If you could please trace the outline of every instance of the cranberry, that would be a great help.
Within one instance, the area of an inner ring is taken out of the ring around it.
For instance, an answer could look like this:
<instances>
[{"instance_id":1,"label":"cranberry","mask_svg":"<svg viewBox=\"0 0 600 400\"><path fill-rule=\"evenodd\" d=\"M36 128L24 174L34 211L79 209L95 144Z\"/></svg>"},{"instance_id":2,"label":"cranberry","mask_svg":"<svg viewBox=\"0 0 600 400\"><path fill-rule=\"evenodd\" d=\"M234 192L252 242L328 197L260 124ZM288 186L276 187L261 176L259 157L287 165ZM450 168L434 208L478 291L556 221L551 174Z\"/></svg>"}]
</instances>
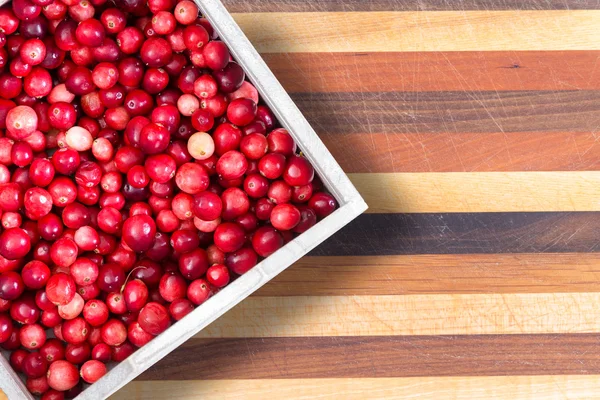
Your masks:
<instances>
[{"instance_id":1,"label":"cranberry","mask_svg":"<svg viewBox=\"0 0 600 400\"><path fill-rule=\"evenodd\" d=\"M242 227L238 224L231 222L225 222L218 226L214 234L214 242L217 247L224 252L232 252L237 250L242 247L245 241L245 233Z\"/></svg>"},{"instance_id":2,"label":"cranberry","mask_svg":"<svg viewBox=\"0 0 600 400\"><path fill-rule=\"evenodd\" d=\"M100 17L100 21L106 31L110 34L116 34L124 30L126 26L126 14L120 10L116 8L108 8L102 13Z\"/></svg>"},{"instance_id":3,"label":"cranberry","mask_svg":"<svg viewBox=\"0 0 600 400\"><path fill-rule=\"evenodd\" d=\"M235 150L231 150L221 156L218 161L216 167L217 172L223 179L230 180L236 179L242 177L245 173L248 167L248 163L246 157L241 153Z\"/></svg>"},{"instance_id":4,"label":"cranberry","mask_svg":"<svg viewBox=\"0 0 600 400\"><path fill-rule=\"evenodd\" d=\"M237 90L228 94L228 99L231 101L235 99L242 98L246 98L250 99L254 101L254 103L259 103L259 97L257 89L250 83L246 81L243 81ZM262 133L264 133L266 129L262 121L255 121L262 125Z\"/></svg>"},{"instance_id":5,"label":"cranberry","mask_svg":"<svg viewBox=\"0 0 600 400\"><path fill-rule=\"evenodd\" d=\"M250 174L245 178L244 183L244 191L250 196L254 198L259 198L264 197L267 193L269 189L269 182L266 178L261 175L257 174Z\"/></svg>"},{"instance_id":6,"label":"cranberry","mask_svg":"<svg viewBox=\"0 0 600 400\"><path fill-rule=\"evenodd\" d=\"M205 302L211 295L211 291L209 286L207 282L203 279L197 279L192 282L188 287L187 294L188 299L195 305L199 305Z\"/></svg>"},{"instance_id":7,"label":"cranberry","mask_svg":"<svg viewBox=\"0 0 600 400\"><path fill-rule=\"evenodd\" d=\"M209 184L209 177L207 172L201 165L194 163L186 163L181 166L176 173L175 180L178 188L184 192L193 195L205 190Z\"/></svg>"},{"instance_id":8,"label":"cranberry","mask_svg":"<svg viewBox=\"0 0 600 400\"><path fill-rule=\"evenodd\" d=\"M64 360L59 360L52 363L49 368L47 377L49 386L53 389L59 391L65 391L71 389L76 386L79 381L79 372L76 366Z\"/></svg>"},{"instance_id":9,"label":"cranberry","mask_svg":"<svg viewBox=\"0 0 600 400\"><path fill-rule=\"evenodd\" d=\"M26 356L23 360L21 367L24 374L29 378L38 378L44 376L48 370L48 361L38 352L32 352Z\"/></svg>"},{"instance_id":10,"label":"cranberry","mask_svg":"<svg viewBox=\"0 0 600 400\"><path fill-rule=\"evenodd\" d=\"M102 341L110 346L118 346L124 343L127 339L127 329L124 324L120 321L116 319L111 319L102 326L101 331Z\"/></svg>"},{"instance_id":11,"label":"cranberry","mask_svg":"<svg viewBox=\"0 0 600 400\"><path fill-rule=\"evenodd\" d=\"M267 139L264 135L257 133L253 133L247 135L243 137L240 143L240 149L243 154L248 158L254 160L258 160L264 156L267 152L268 148L268 144Z\"/></svg>"},{"instance_id":12,"label":"cranberry","mask_svg":"<svg viewBox=\"0 0 600 400\"><path fill-rule=\"evenodd\" d=\"M173 105L165 104L167 105L162 105L154 109L151 116L153 123L160 124L166 127L170 134L174 134L177 130L179 126L180 122L180 115L177 108Z\"/></svg>"},{"instance_id":13,"label":"cranberry","mask_svg":"<svg viewBox=\"0 0 600 400\"><path fill-rule=\"evenodd\" d=\"M174 15L178 22L183 25L188 25L193 23L196 19L198 15L198 9L195 3L191 1L187 0L183 0L178 3L175 7Z\"/></svg>"},{"instance_id":14,"label":"cranberry","mask_svg":"<svg viewBox=\"0 0 600 400\"><path fill-rule=\"evenodd\" d=\"M165 126L154 123L151 123L142 128L140 135L140 142L139 144L142 151L147 154L156 154L164 152L168 147L170 140L170 134L168 130Z\"/></svg>"},{"instance_id":15,"label":"cranberry","mask_svg":"<svg viewBox=\"0 0 600 400\"><path fill-rule=\"evenodd\" d=\"M135 351L135 347L129 342L125 342L122 345L113 347L111 349L111 354L112 360L116 362L120 362L124 360L128 357Z\"/></svg>"},{"instance_id":16,"label":"cranberry","mask_svg":"<svg viewBox=\"0 0 600 400\"><path fill-rule=\"evenodd\" d=\"M283 173L286 167L285 163L286 159L282 154L274 153L269 153L262 157L259 162L258 167L260 174L264 176L269 179L276 179L280 177Z\"/></svg>"},{"instance_id":17,"label":"cranberry","mask_svg":"<svg viewBox=\"0 0 600 400\"><path fill-rule=\"evenodd\" d=\"M140 252L146 251L150 249L154 242L154 237L156 233L156 225L151 217L144 215L137 215L127 219L123 225L123 240L133 251Z\"/></svg>"},{"instance_id":18,"label":"cranberry","mask_svg":"<svg viewBox=\"0 0 600 400\"><path fill-rule=\"evenodd\" d=\"M25 257L31 248L31 241L25 230L18 228L9 228L0 234L0 255L10 260L12 260Z\"/></svg>"},{"instance_id":19,"label":"cranberry","mask_svg":"<svg viewBox=\"0 0 600 400\"><path fill-rule=\"evenodd\" d=\"M14 371L19 373L22 372L22 368L24 359L30 354L26 351L22 349L18 349L14 351L10 354L9 362Z\"/></svg>"},{"instance_id":20,"label":"cranberry","mask_svg":"<svg viewBox=\"0 0 600 400\"><path fill-rule=\"evenodd\" d=\"M72 301L76 293L76 286L74 280L68 275L64 273L57 273L52 275L48 281L46 287L46 295L51 302L57 305L65 305Z\"/></svg>"},{"instance_id":21,"label":"cranberry","mask_svg":"<svg viewBox=\"0 0 600 400\"><path fill-rule=\"evenodd\" d=\"M40 311L36 304L33 295L28 294L23 296L16 300L11 304L10 313L11 318L15 321L22 324L33 324L37 322L40 315Z\"/></svg>"},{"instance_id":22,"label":"cranberry","mask_svg":"<svg viewBox=\"0 0 600 400\"><path fill-rule=\"evenodd\" d=\"M155 336L158 335L167 329L170 325L170 318L168 312L165 307L158 303L154 302L147 303L140 312L138 319L140 326L144 331Z\"/></svg>"},{"instance_id":23,"label":"cranberry","mask_svg":"<svg viewBox=\"0 0 600 400\"><path fill-rule=\"evenodd\" d=\"M213 72L218 85L221 92L230 94L240 89L243 83L245 78L245 74L243 70L240 65L234 62L229 62L223 69ZM237 99L237 96L230 96L232 101L233 100ZM254 110L256 107L254 105ZM256 111L253 113L256 114ZM251 101L251 99L247 99Z\"/></svg>"},{"instance_id":24,"label":"cranberry","mask_svg":"<svg viewBox=\"0 0 600 400\"><path fill-rule=\"evenodd\" d=\"M124 289L123 294L128 311L136 312L141 310L148 300L148 287L140 280L136 279L131 281L126 284Z\"/></svg>"},{"instance_id":25,"label":"cranberry","mask_svg":"<svg viewBox=\"0 0 600 400\"><path fill-rule=\"evenodd\" d=\"M210 221L214 220L220 217L222 212L223 206L221 199L219 196L211 192L206 191L201 193L200 193L194 197L193 210L194 215L199 218L203 220Z\"/></svg>"},{"instance_id":26,"label":"cranberry","mask_svg":"<svg viewBox=\"0 0 600 400\"><path fill-rule=\"evenodd\" d=\"M215 264L209 267L206 273L206 278L210 284L218 288L222 288L228 284L230 280L230 276L228 268L224 265L220 264Z\"/></svg>"},{"instance_id":27,"label":"cranberry","mask_svg":"<svg viewBox=\"0 0 600 400\"><path fill-rule=\"evenodd\" d=\"M226 220L232 220L247 213L250 207L250 203L246 194L241 189L233 187L234 188L229 188L224 191L221 197L223 204L223 210L221 216Z\"/></svg>"},{"instance_id":28,"label":"cranberry","mask_svg":"<svg viewBox=\"0 0 600 400\"><path fill-rule=\"evenodd\" d=\"M10 318L5 314L0 314L0 343L3 343L10 339L11 334L12 336L13 328L13 324Z\"/></svg>"},{"instance_id":29,"label":"cranberry","mask_svg":"<svg viewBox=\"0 0 600 400\"><path fill-rule=\"evenodd\" d=\"M315 213L318 218L324 218L332 213L337 207L337 203L333 196L327 193L323 192L318 192L313 195L309 200L308 205Z\"/></svg>"},{"instance_id":30,"label":"cranberry","mask_svg":"<svg viewBox=\"0 0 600 400\"><path fill-rule=\"evenodd\" d=\"M42 356L45 357L48 362L51 363L58 360L64 359L65 355L65 349L62 342L60 340L53 338L49 338L46 342L40 349L39 351Z\"/></svg>"},{"instance_id":31,"label":"cranberry","mask_svg":"<svg viewBox=\"0 0 600 400\"><path fill-rule=\"evenodd\" d=\"M172 56L172 50L168 43L165 39L152 37L143 42L140 52L140 56L143 62L150 67L158 68L170 63Z\"/></svg>"},{"instance_id":32,"label":"cranberry","mask_svg":"<svg viewBox=\"0 0 600 400\"><path fill-rule=\"evenodd\" d=\"M170 304L169 308L169 312L173 318L177 321L181 320L181 319L194 310L194 304L186 298L182 298L175 300ZM188 291L186 287L186 291L184 294Z\"/></svg>"},{"instance_id":33,"label":"cranberry","mask_svg":"<svg viewBox=\"0 0 600 400\"><path fill-rule=\"evenodd\" d=\"M116 290L120 289L125 280L125 274L122 268L117 264L106 264L100 267L98 276L97 283L100 289L106 292L112 292Z\"/></svg>"},{"instance_id":34,"label":"cranberry","mask_svg":"<svg viewBox=\"0 0 600 400\"><path fill-rule=\"evenodd\" d=\"M105 364L99 361L95 360L88 360L82 365L80 374L83 380L88 383L93 383L100 379L100 378L106 374L107 370Z\"/></svg>"},{"instance_id":35,"label":"cranberry","mask_svg":"<svg viewBox=\"0 0 600 400\"><path fill-rule=\"evenodd\" d=\"M254 249L259 255L263 257L267 257L277 250L283 246L283 239L281 235L273 227L265 226L258 229L254 234L252 240L252 245Z\"/></svg>"},{"instance_id":36,"label":"cranberry","mask_svg":"<svg viewBox=\"0 0 600 400\"><path fill-rule=\"evenodd\" d=\"M219 70L224 68L228 64L230 59L230 55L229 51L227 47L223 42L219 41L211 41L204 46L202 50L205 60L207 67L213 70Z\"/></svg>"},{"instance_id":37,"label":"cranberry","mask_svg":"<svg viewBox=\"0 0 600 400\"><path fill-rule=\"evenodd\" d=\"M100 46L103 42L105 37L105 32L104 27L100 21L96 19L87 19L79 24L75 32L77 41L83 45L91 47L96 47Z\"/></svg>"},{"instance_id":38,"label":"cranberry","mask_svg":"<svg viewBox=\"0 0 600 400\"><path fill-rule=\"evenodd\" d=\"M111 350L110 346L109 346L104 343L99 343L95 345L94 346L92 350L91 355L91 356L93 360L97 360L105 363L111 360Z\"/></svg>"},{"instance_id":39,"label":"cranberry","mask_svg":"<svg viewBox=\"0 0 600 400\"><path fill-rule=\"evenodd\" d=\"M34 260L26 264L21 271L21 275L24 283L28 288L33 289L39 289L45 286L50 277L51 272L49 267L45 264L43 262Z\"/></svg>"},{"instance_id":40,"label":"cranberry","mask_svg":"<svg viewBox=\"0 0 600 400\"><path fill-rule=\"evenodd\" d=\"M256 265L258 258L256 252L252 248L248 247L244 247L234 252L229 254L228 254L225 261L228 268L235 273L240 275L246 272Z\"/></svg>"},{"instance_id":41,"label":"cranberry","mask_svg":"<svg viewBox=\"0 0 600 400\"><path fill-rule=\"evenodd\" d=\"M135 27L131 26L127 27L117 34L117 44L122 52L126 54L134 54L138 52L141 48L144 42L143 34L141 30Z\"/></svg>"},{"instance_id":42,"label":"cranberry","mask_svg":"<svg viewBox=\"0 0 600 400\"><path fill-rule=\"evenodd\" d=\"M85 342L80 344L67 344L65 352L65 357L66 361L70 362L77 365L83 363L90 358L91 354L91 347L89 343Z\"/></svg>"}]
</instances>

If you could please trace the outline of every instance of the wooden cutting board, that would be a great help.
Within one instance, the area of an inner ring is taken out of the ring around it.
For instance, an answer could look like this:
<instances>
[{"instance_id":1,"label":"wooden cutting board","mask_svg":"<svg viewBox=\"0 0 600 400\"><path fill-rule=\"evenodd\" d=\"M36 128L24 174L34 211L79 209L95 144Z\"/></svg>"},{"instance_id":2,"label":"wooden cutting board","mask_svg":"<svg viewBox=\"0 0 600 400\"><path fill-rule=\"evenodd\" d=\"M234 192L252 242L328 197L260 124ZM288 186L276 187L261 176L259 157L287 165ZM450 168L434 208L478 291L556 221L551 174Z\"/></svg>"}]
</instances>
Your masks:
<instances>
[{"instance_id":1,"label":"wooden cutting board","mask_svg":"<svg viewBox=\"0 0 600 400\"><path fill-rule=\"evenodd\" d=\"M600 92L600 4L594 0L468 0L456 1L434 0L229 0L225 3L371 206L369 211L257 293L119 392L113 399L363 399L367 398L466 399L600 399Z\"/></svg>"}]
</instances>

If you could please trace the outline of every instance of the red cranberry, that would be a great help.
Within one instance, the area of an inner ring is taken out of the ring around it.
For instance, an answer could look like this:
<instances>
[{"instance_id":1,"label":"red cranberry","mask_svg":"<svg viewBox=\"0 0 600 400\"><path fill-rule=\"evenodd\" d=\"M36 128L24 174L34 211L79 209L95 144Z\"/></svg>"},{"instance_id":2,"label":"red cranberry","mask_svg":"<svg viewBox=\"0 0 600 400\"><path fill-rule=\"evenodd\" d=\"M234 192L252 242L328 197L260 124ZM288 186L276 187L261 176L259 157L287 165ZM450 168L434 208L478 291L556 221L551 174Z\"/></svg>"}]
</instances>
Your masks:
<instances>
[{"instance_id":1,"label":"red cranberry","mask_svg":"<svg viewBox=\"0 0 600 400\"><path fill-rule=\"evenodd\" d=\"M112 292L120 289L125 281L125 274L122 268L117 264L106 264L100 267L98 276L97 281L99 288L105 292Z\"/></svg>"},{"instance_id":2,"label":"red cranberry","mask_svg":"<svg viewBox=\"0 0 600 400\"><path fill-rule=\"evenodd\" d=\"M179 299L175 300L170 304L169 308L169 312L173 318L177 321L181 320L181 319L194 310L194 304L184 297ZM184 293L184 296L187 291L187 287Z\"/></svg>"},{"instance_id":3,"label":"red cranberry","mask_svg":"<svg viewBox=\"0 0 600 400\"><path fill-rule=\"evenodd\" d=\"M10 260L12 260L25 257L31 248L31 242L29 237L23 229L17 228L9 228L0 234L0 255Z\"/></svg>"},{"instance_id":4,"label":"red cranberry","mask_svg":"<svg viewBox=\"0 0 600 400\"><path fill-rule=\"evenodd\" d=\"M235 188L229 188L224 191L221 197L223 204L223 210L221 216L226 220L232 220L238 217L247 213L250 207L250 203L246 194L241 189L233 187Z\"/></svg>"},{"instance_id":5,"label":"red cranberry","mask_svg":"<svg viewBox=\"0 0 600 400\"><path fill-rule=\"evenodd\" d=\"M323 192L318 192L313 195L309 200L308 205L315 213L318 218L324 218L332 213L337 207L337 203L334 197L327 193Z\"/></svg>"},{"instance_id":6,"label":"red cranberry","mask_svg":"<svg viewBox=\"0 0 600 400\"><path fill-rule=\"evenodd\" d=\"M240 65L234 62L230 62L222 69L214 72L214 76L218 84L220 91L224 93L232 93L240 89L243 83L245 78L245 74L243 70ZM235 100L236 96L232 96L231 100ZM253 107L256 109L256 106ZM256 111L253 113L256 114ZM251 101L253 100L247 99Z\"/></svg>"},{"instance_id":7,"label":"red cranberry","mask_svg":"<svg viewBox=\"0 0 600 400\"><path fill-rule=\"evenodd\" d=\"M168 312L164 306L155 302L150 302L141 310L138 319L141 328L148 333L156 336L166 330L170 325L170 318Z\"/></svg>"},{"instance_id":8,"label":"red cranberry","mask_svg":"<svg viewBox=\"0 0 600 400\"><path fill-rule=\"evenodd\" d=\"M224 252L232 252L237 250L242 247L245 241L245 233L242 227L238 224L230 222L225 222L218 226L214 234L214 241L216 246Z\"/></svg>"},{"instance_id":9,"label":"red cranberry","mask_svg":"<svg viewBox=\"0 0 600 400\"><path fill-rule=\"evenodd\" d=\"M184 278L180 275L173 273L169 273L171 274L166 274L161 278L159 286L159 291L162 298L169 302L172 302L178 299L185 298L187 289L187 284Z\"/></svg>"},{"instance_id":10,"label":"red cranberry","mask_svg":"<svg viewBox=\"0 0 600 400\"><path fill-rule=\"evenodd\" d=\"M40 261L35 261L35 260L26 264L21 272L24 284L31 289L39 289L45 286L49 278L51 273L50 269L47 265Z\"/></svg>"},{"instance_id":11,"label":"red cranberry","mask_svg":"<svg viewBox=\"0 0 600 400\"><path fill-rule=\"evenodd\" d=\"M219 264L215 264L208 268L206 274L206 278L210 284L218 288L222 288L228 284L230 280L229 270L225 265Z\"/></svg>"},{"instance_id":12,"label":"red cranberry","mask_svg":"<svg viewBox=\"0 0 600 400\"><path fill-rule=\"evenodd\" d=\"M280 177L283 173L286 166L285 163L286 159L282 154L274 153L269 153L262 157L259 162L258 167L260 173L264 176L269 179L276 179Z\"/></svg>"},{"instance_id":13,"label":"red cranberry","mask_svg":"<svg viewBox=\"0 0 600 400\"><path fill-rule=\"evenodd\" d=\"M143 42L140 52L140 56L143 62L150 67L158 68L170 63L172 56L172 50L168 43L165 39L152 37Z\"/></svg>"},{"instance_id":14,"label":"red cranberry","mask_svg":"<svg viewBox=\"0 0 600 400\"><path fill-rule=\"evenodd\" d=\"M88 360L82 365L80 374L83 380L88 383L93 383L100 379L100 378L106 374L107 370L105 364L99 361L95 360Z\"/></svg>"},{"instance_id":15,"label":"red cranberry","mask_svg":"<svg viewBox=\"0 0 600 400\"><path fill-rule=\"evenodd\" d=\"M65 358L67 361L77 365L83 363L90 358L91 354L91 346L86 342L79 344L67 344L65 351Z\"/></svg>"},{"instance_id":16,"label":"red cranberry","mask_svg":"<svg viewBox=\"0 0 600 400\"><path fill-rule=\"evenodd\" d=\"M245 173L248 167L248 163L246 157L241 153L235 150L231 150L221 156L218 161L216 167L217 172L223 179L230 180L236 179L242 177Z\"/></svg>"},{"instance_id":17,"label":"red cranberry","mask_svg":"<svg viewBox=\"0 0 600 400\"><path fill-rule=\"evenodd\" d=\"M123 225L123 240L133 251L140 252L146 251L150 249L154 242L154 237L156 233L156 225L151 217L144 215L137 215L127 219Z\"/></svg>"},{"instance_id":18,"label":"red cranberry","mask_svg":"<svg viewBox=\"0 0 600 400\"><path fill-rule=\"evenodd\" d=\"M38 378L44 376L48 370L48 361L38 352L32 352L26 356L23 360L21 367L24 374L29 378Z\"/></svg>"},{"instance_id":19,"label":"red cranberry","mask_svg":"<svg viewBox=\"0 0 600 400\"><path fill-rule=\"evenodd\" d=\"M146 303L148 299L148 291L147 286L140 280L136 279L127 283L123 292L124 299L128 310L134 312L141 310Z\"/></svg>"},{"instance_id":20,"label":"red cranberry","mask_svg":"<svg viewBox=\"0 0 600 400\"><path fill-rule=\"evenodd\" d=\"M210 287L207 282L203 279L197 279L192 282L189 286L187 292L187 296L190 301L195 305L199 305L205 302L211 295Z\"/></svg>"},{"instance_id":21,"label":"red cranberry","mask_svg":"<svg viewBox=\"0 0 600 400\"><path fill-rule=\"evenodd\" d=\"M176 173L175 180L178 188L184 192L193 195L205 190L209 184L209 177L207 172L201 165L194 163L186 163L181 166Z\"/></svg>"},{"instance_id":22,"label":"red cranberry","mask_svg":"<svg viewBox=\"0 0 600 400\"><path fill-rule=\"evenodd\" d=\"M240 275L246 272L256 265L258 258L256 252L252 248L248 247L244 247L234 252L229 254L228 254L225 261L228 268L232 270L235 273Z\"/></svg>"},{"instance_id":23,"label":"red cranberry","mask_svg":"<svg viewBox=\"0 0 600 400\"><path fill-rule=\"evenodd\" d=\"M213 41L206 44L203 48L202 52L204 56L207 67L213 70L219 70L224 68L228 64L230 59L230 55L229 51L227 47L223 42L217 41Z\"/></svg>"},{"instance_id":24,"label":"red cranberry","mask_svg":"<svg viewBox=\"0 0 600 400\"><path fill-rule=\"evenodd\" d=\"M254 234L252 240L252 245L254 249L259 255L263 257L267 257L277 250L283 246L283 239L279 233L273 228L269 226L265 226L258 229Z\"/></svg>"},{"instance_id":25,"label":"red cranberry","mask_svg":"<svg viewBox=\"0 0 600 400\"><path fill-rule=\"evenodd\" d=\"M76 366L64 360L58 360L51 364L49 368L47 377L49 386L53 389L59 391L65 391L71 389L76 386L79 381L79 372Z\"/></svg>"}]
</instances>

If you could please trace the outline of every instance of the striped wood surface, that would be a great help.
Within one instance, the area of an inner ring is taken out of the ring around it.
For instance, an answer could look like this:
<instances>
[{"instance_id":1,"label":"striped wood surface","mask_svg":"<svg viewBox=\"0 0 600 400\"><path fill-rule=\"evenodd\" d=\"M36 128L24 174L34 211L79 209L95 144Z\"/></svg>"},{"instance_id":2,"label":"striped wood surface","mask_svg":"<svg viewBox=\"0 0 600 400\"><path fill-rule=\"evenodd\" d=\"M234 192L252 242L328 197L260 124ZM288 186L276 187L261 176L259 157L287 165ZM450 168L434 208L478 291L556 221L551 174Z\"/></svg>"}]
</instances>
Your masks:
<instances>
[{"instance_id":1,"label":"striped wood surface","mask_svg":"<svg viewBox=\"0 0 600 400\"><path fill-rule=\"evenodd\" d=\"M368 212L115 395L113 399L363 399L367 398L464 399L600 399L600 241L600 3L595 0L261 0L225 0L226 5L371 206Z\"/></svg>"}]
</instances>

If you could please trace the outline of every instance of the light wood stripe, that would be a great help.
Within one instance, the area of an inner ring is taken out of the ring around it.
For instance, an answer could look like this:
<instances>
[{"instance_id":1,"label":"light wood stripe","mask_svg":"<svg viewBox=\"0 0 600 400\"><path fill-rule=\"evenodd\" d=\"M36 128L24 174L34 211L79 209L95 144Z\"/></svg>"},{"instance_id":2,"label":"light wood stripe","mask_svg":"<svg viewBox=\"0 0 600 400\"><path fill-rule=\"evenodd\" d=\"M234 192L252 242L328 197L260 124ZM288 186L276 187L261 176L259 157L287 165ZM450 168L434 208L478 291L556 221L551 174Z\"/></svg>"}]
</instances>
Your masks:
<instances>
[{"instance_id":1,"label":"light wood stripe","mask_svg":"<svg viewBox=\"0 0 600 400\"><path fill-rule=\"evenodd\" d=\"M595 211L600 210L600 171L562 171L558 172L510 172L404 173L348 174L351 179L369 206L368 213L391 213L482 212Z\"/></svg>"},{"instance_id":2,"label":"light wood stripe","mask_svg":"<svg viewBox=\"0 0 600 400\"><path fill-rule=\"evenodd\" d=\"M600 253L539 254L457 254L374 256L309 256L303 258L260 289L252 296L339 296L372 295L513 293L592 292L600 292Z\"/></svg>"},{"instance_id":3,"label":"light wood stripe","mask_svg":"<svg viewBox=\"0 0 600 400\"><path fill-rule=\"evenodd\" d=\"M194 400L250 399L263 400L267 398L274 400L303 399L345 399L350 400L379 399L383 400L412 398L437 400L442 399L469 400L476 399L505 400L535 400L592 399L600 390L600 376L565 375L561 376L544 375L540 376L457 377L377 378L295 379L219 380L189 381L134 381L113 396L111 400L162 400L168 398L175 398L181 400Z\"/></svg>"},{"instance_id":4,"label":"light wood stripe","mask_svg":"<svg viewBox=\"0 0 600 400\"><path fill-rule=\"evenodd\" d=\"M600 50L600 30L598 26L600 11L595 10L575 11L514 11L451 11L419 12L289 13L261 13L233 14L236 20L259 52L268 53L303 52L354 52L435 51L555 50Z\"/></svg>"},{"instance_id":5,"label":"light wood stripe","mask_svg":"<svg viewBox=\"0 0 600 400\"><path fill-rule=\"evenodd\" d=\"M340 296L252 297L247 299L196 336L200 338L253 337L338 336L425 335L449 335L561 333L583 333L600 332L600 309L596 306L600 301L600 293L553 293L549 294L423 295L395 296Z\"/></svg>"}]
</instances>

